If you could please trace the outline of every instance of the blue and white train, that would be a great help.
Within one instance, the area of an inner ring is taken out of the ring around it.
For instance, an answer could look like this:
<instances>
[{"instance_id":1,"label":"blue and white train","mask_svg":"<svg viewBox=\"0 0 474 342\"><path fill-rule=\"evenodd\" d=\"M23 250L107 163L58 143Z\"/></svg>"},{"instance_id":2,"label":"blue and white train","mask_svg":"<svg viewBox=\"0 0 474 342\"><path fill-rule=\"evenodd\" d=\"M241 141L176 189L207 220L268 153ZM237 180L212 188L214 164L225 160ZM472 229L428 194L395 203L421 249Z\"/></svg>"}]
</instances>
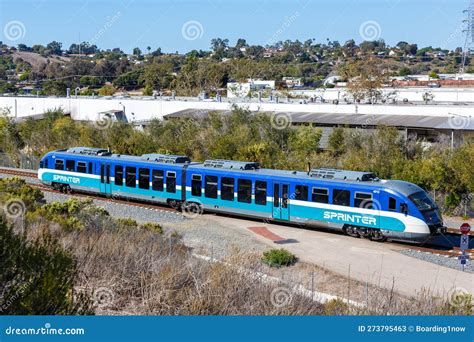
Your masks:
<instances>
[{"instance_id":1,"label":"blue and white train","mask_svg":"<svg viewBox=\"0 0 474 342\"><path fill-rule=\"evenodd\" d=\"M48 153L41 160L38 178L45 184L62 191L77 191L108 195L169 205L188 211L204 210L284 222L288 222L340 230L351 236L367 238L381 242L388 238L416 242L424 241L429 237L446 231L439 209L423 189L408 182L377 179L373 173L326 169L319 169L304 172L263 169L258 163L221 160L210 160L198 164L183 156L152 154L133 156L114 154L105 149L77 147Z\"/></svg>"}]
</instances>

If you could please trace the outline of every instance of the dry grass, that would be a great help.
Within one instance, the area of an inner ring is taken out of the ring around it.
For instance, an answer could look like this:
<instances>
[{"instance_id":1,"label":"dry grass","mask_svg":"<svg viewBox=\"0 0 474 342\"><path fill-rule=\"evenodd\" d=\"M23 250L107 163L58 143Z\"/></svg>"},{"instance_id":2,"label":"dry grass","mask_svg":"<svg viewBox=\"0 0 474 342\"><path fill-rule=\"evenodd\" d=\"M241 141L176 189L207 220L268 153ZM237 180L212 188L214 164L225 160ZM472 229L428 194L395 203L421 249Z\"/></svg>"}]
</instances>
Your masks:
<instances>
[{"instance_id":1,"label":"dry grass","mask_svg":"<svg viewBox=\"0 0 474 342\"><path fill-rule=\"evenodd\" d=\"M45 229L49 230L76 259L79 275L76 290L90 293L95 302L97 314L115 315L119 314L150 315L326 315L422 315L471 314L472 305L459 305L450 298L433 297L429 291L422 291L411 298L403 297L392 291L379 288L342 277L315 266L299 263L291 267L275 270L261 262L261 255L244 253L236 249L228 253L228 257L217 262L195 256L206 254L205 250L193 251L183 244L178 234L170 232L164 234L144 229L120 229L104 228L107 221L92 225L86 229L68 232L49 222L38 220L26 227L31 238ZM307 289L330 293L362 303L361 307L348 306L342 299L323 304L313 301L311 297L295 290L295 285L300 285ZM106 291L105 300L100 292Z\"/></svg>"}]
</instances>

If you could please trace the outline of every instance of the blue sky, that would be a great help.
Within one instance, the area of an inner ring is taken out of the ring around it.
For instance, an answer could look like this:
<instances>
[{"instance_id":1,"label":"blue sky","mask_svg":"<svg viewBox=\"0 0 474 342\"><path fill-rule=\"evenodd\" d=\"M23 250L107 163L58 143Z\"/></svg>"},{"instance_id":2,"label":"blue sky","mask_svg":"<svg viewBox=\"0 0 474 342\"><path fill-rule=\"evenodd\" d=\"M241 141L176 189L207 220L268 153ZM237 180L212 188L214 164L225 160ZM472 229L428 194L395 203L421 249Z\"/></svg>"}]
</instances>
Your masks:
<instances>
[{"instance_id":1,"label":"blue sky","mask_svg":"<svg viewBox=\"0 0 474 342\"><path fill-rule=\"evenodd\" d=\"M421 46L439 46L445 48L454 48L463 45L462 26L463 15L462 11L468 7L469 0L267 0L114 0L0 0L0 40L9 45L26 44L45 44L53 40L62 42L64 48L79 40L93 42L102 49L118 47L129 53L136 46L144 50L149 46L153 49L160 47L167 52L186 52L192 49L209 49L212 37L228 38L233 45L239 37L246 38L248 43L264 45L268 42L290 39L299 39L303 41L312 37L323 43L328 38L342 43L352 38L359 42L365 37L381 37L388 43L393 45L402 40L417 43Z\"/></svg>"}]
</instances>

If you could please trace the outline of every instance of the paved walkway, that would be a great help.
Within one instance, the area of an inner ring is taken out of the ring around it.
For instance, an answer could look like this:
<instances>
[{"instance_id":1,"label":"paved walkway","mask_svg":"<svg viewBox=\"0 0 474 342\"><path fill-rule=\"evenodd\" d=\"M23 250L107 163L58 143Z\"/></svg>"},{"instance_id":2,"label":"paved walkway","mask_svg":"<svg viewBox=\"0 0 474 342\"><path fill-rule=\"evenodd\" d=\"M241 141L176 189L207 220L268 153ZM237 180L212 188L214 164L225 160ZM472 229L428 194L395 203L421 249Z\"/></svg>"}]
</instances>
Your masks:
<instances>
[{"instance_id":1,"label":"paved walkway","mask_svg":"<svg viewBox=\"0 0 474 342\"><path fill-rule=\"evenodd\" d=\"M284 248L295 254L300 260L318 265L344 276L349 276L358 280L390 289L394 286L395 291L407 295L415 295L424 289L430 290L441 295L456 287L462 288L474 293L474 275L438 265L401 254L396 251L406 248L385 243L378 243L363 239L357 239L338 234L272 224L259 224L255 222L233 218L217 216L209 216L214 220L225 223L229 229L238 229L254 235L261 241L274 248ZM285 244L277 244L267 237L253 233L248 227L265 227L272 233L290 242Z\"/></svg>"}]
</instances>

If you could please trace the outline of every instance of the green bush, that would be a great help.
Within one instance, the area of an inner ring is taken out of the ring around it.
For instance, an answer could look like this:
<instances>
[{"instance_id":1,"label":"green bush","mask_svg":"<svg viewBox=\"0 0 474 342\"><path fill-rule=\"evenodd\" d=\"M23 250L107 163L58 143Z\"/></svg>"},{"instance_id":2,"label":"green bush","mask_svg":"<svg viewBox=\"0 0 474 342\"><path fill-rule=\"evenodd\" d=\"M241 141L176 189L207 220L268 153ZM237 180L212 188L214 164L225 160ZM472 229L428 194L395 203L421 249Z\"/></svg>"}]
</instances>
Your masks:
<instances>
[{"instance_id":1,"label":"green bush","mask_svg":"<svg viewBox=\"0 0 474 342\"><path fill-rule=\"evenodd\" d=\"M341 315L345 315L349 314L349 305L341 299L333 299L324 304L324 314L330 316Z\"/></svg>"},{"instance_id":2,"label":"green bush","mask_svg":"<svg viewBox=\"0 0 474 342\"><path fill-rule=\"evenodd\" d=\"M11 178L0 179L0 204L12 199L19 200L24 203L27 209L33 209L44 200L43 193L38 189L34 189L30 186L26 184L25 180L21 179L18 177Z\"/></svg>"},{"instance_id":3,"label":"green bush","mask_svg":"<svg viewBox=\"0 0 474 342\"><path fill-rule=\"evenodd\" d=\"M80 294L74 293L74 288L77 278L76 264L71 255L63 249L58 241L44 230L35 240L28 241L26 235L16 235L1 217L0 220L0 294L0 314L7 315L60 315L93 314L91 307L92 303L86 294Z\"/></svg>"},{"instance_id":4,"label":"green bush","mask_svg":"<svg viewBox=\"0 0 474 342\"><path fill-rule=\"evenodd\" d=\"M273 249L263 253L262 261L272 267L290 266L290 265L294 264L297 260L296 256L284 249Z\"/></svg>"},{"instance_id":5,"label":"green bush","mask_svg":"<svg viewBox=\"0 0 474 342\"><path fill-rule=\"evenodd\" d=\"M163 229L159 224L155 223L146 223L142 225L141 224L140 229L142 229L147 230L153 232L161 234L163 233Z\"/></svg>"},{"instance_id":6,"label":"green bush","mask_svg":"<svg viewBox=\"0 0 474 342\"><path fill-rule=\"evenodd\" d=\"M105 85L99 89L98 92L100 96L113 96L116 91L116 89L111 85Z\"/></svg>"},{"instance_id":7,"label":"green bush","mask_svg":"<svg viewBox=\"0 0 474 342\"><path fill-rule=\"evenodd\" d=\"M139 226L137 222L134 220L130 218L120 218L116 220L117 228L120 230L134 229L138 229Z\"/></svg>"},{"instance_id":8,"label":"green bush","mask_svg":"<svg viewBox=\"0 0 474 342\"><path fill-rule=\"evenodd\" d=\"M90 224L91 218L96 217L100 217L104 218L109 216L109 214L105 209L93 205L93 201L90 199L84 200L80 200L73 198L62 203L57 201L46 204L41 207L36 214L29 214L30 218L41 216L51 221L59 224L65 231L80 230L86 229Z\"/></svg>"}]
</instances>

